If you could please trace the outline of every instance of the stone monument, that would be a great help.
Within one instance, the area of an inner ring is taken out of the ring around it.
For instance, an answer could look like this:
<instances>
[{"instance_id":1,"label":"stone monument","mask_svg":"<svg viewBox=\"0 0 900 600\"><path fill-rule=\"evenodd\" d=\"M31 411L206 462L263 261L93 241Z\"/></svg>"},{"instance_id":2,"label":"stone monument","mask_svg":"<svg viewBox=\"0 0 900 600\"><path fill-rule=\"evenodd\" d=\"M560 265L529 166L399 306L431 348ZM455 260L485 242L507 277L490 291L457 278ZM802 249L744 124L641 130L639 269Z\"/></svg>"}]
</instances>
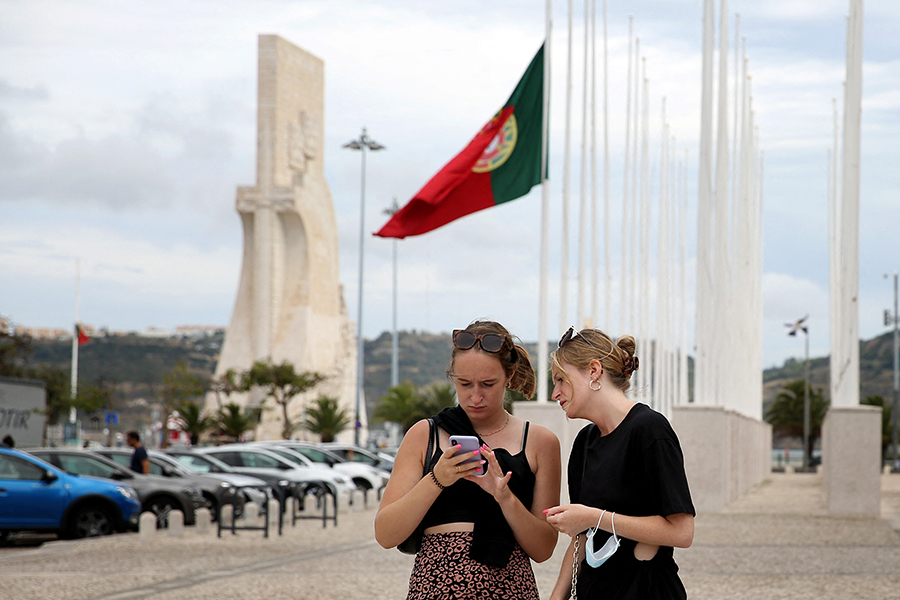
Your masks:
<instances>
[{"instance_id":1,"label":"stone monument","mask_svg":"<svg viewBox=\"0 0 900 600\"><path fill-rule=\"evenodd\" d=\"M310 401L323 394L337 398L350 415L354 414L357 358L353 327L348 318L339 277L338 233L332 201L324 175L323 157L324 121L324 61L275 35L260 35L258 45L258 129L256 186L238 186L236 205L243 228L243 261L237 296L215 375L219 379L228 369L247 370L256 360L290 361L297 371L317 371L328 378L310 391L295 397L289 408L289 419L300 424ZM281 411L258 390L245 394L232 394L227 401L246 406L265 406L255 439L277 439L281 437ZM206 402L208 411L218 410L216 397L209 395ZM340 441L353 441L352 428L339 436ZM298 428L297 437L311 436ZM359 418L365 428L365 413Z\"/></svg>"}]
</instances>

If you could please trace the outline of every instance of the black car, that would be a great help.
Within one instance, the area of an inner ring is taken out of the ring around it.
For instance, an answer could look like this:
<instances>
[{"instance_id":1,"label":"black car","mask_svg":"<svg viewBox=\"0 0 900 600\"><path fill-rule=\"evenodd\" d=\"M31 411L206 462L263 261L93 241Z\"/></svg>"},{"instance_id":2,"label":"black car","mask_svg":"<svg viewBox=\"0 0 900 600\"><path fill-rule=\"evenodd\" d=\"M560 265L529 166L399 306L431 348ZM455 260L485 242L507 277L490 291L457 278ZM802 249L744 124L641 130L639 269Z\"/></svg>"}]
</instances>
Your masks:
<instances>
[{"instance_id":1,"label":"black car","mask_svg":"<svg viewBox=\"0 0 900 600\"><path fill-rule=\"evenodd\" d=\"M243 504L248 500L254 501L262 507L268 499L265 494L252 488L244 489L235 501L234 495L235 485L266 485L262 480L239 474L227 474L223 477L198 474L190 471L173 458L159 451L149 450L148 455L150 466L150 474L178 480L184 485L198 488L209 503L213 518L217 517L219 508L223 503L235 506L235 516L241 516ZM90 451L106 457L124 467L129 467L132 450L115 448L98 448Z\"/></svg>"},{"instance_id":2,"label":"black car","mask_svg":"<svg viewBox=\"0 0 900 600\"><path fill-rule=\"evenodd\" d=\"M160 476L139 474L121 466L107 458L87 450L62 448L38 448L25 451L69 473L86 476L100 477L126 483L137 491L143 512L152 512L157 515L157 526L163 528L168 525L168 514L173 510L183 511L185 525L193 525L196 519L195 512L198 508L207 508L209 504L197 488L179 484Z\"/></svg>"}]
</instances>

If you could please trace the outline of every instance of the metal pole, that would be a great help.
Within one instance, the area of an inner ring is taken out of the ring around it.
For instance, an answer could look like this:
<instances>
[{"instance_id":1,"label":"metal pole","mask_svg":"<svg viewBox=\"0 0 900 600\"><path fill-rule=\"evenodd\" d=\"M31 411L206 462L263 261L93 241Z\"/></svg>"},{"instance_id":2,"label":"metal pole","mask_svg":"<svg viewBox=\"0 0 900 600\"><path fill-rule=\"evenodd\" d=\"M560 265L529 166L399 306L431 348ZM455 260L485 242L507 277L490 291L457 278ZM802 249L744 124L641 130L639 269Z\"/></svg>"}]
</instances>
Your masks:
<instances>
[{"instance_id":1,"label":"metal pole","mask_svg":"<svg viewBox=\"0 0 900 600\"><path fill-rule=\"evenodd\" d=\"M392 276L393 280L392 285L392 352L391 375L391 387L396 387L399 383L399 350L398 343L397 310L398 276L397 263L397 238L392 239ZM392 215L396 213L400 208L395 197L391 208L387 212Z\"/></svg>"},{"instance_id":2,"label":"metal pole","mask_svg":"<svg viewBox=\"0 0 900 600\"><path fill-rule=\"evenodd\" d=\"M898 455L898 413L900 409L898 409L900 394L900 331L897 330L900 325L900 318L898 318L898 272L894 270L894 312L893 316L894 328L894 335L893 339L894 351L894 381L892 411L892 440L894 460L894 469L900 469L900 455Z\"/></svg>"},{"instance_id":3,"label":"metal pole","mask_svg":"<svg viewBox=\"0 0 900 600\"><path fill-rule=\"evenodd\" d=\"M361 151L361 184L360 217L359 267L358 280L357 346L357 380L355 404L354 443L358 446L361 426L361 407L364 385L364 343L362 326L363 320L363 291L364 269L365 206L366 154L366 150L384 150L384 147L367 136L366 128L363 127L360 137L344 145L343 147Z\"/></svg>"},{"instance_id":4,"label":"metal pole","mask_svg":"<svg viewBox=\"0 0 900 600\"><path fill-rule=\"evenodd\" d=\"M804 445L803 450L804 461L803 470L804 472L808 470L810 457L809 447L810 425L810 409L809 386L809 334L807 330L805 337L805 355L806 359L805 364L804 393L803 426L803 441Z\"/></svg>"},{"instance_id":5,"label":"metal pole","mask_svg":"<svg viewBox=\"0 0 900 600\"><path fill-rule=\"evenodd\" d=\"M363 290L364 256L365 205L366 144L365 142L366 134L364 127L360 138L361 146L361 185L359 259L358 280L358 304L357 327L357 385L355 401L354 444L358 446L360 442L361 414L361 400L363 395L364 373L364 342L362 326L363 320Z\"/></svg>"}]
</instances>

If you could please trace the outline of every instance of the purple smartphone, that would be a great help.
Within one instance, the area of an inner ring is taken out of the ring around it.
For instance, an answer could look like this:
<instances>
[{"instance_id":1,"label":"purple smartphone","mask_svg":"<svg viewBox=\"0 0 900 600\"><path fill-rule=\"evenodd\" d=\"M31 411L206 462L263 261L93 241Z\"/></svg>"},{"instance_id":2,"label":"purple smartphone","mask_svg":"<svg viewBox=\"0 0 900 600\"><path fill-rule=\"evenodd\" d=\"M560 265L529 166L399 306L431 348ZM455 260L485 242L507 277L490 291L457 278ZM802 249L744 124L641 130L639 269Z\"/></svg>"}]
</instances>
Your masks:
<instances>
[{"instance_id":1,"label":"purple smartphone","mask_svg":"<svg viewBox=\"0 0 900 600\"><path fill-rule=\"evenodd\" d=\"M457 445L461 446L460 450L455 453L454 456L465 454L472 457L468 460L463 463L478 462L484 459L472 455L474 451L480 448L480 444L478 438L474 436L458 435L451 435L449 439L451 445L455 446ZM484 463L476 474L480 476L486 474L487 463Z\"/></svg>"}]
</instances>

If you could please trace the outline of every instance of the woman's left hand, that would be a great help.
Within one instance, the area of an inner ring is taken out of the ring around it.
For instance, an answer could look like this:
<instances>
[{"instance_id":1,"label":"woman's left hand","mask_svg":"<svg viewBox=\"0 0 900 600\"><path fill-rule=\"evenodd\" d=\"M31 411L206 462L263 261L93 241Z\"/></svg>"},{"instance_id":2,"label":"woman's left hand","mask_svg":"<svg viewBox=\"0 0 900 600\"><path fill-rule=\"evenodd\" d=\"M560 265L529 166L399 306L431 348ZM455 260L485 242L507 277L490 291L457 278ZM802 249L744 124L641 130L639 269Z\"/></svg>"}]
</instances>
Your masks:
<instances>
[{"instance_id":1,"label":"woman's left hand","mask_svg":"<svg viewBox=\"0 0 900 600\"><path fill-rule=\"evenodd\" d=\"M596 509L580 504L566 504L558 506L545 510L547 522L558 531L572 537L588 528L596 525Z\"/></svg>"},{"instance_id":2,"label":"woman's left hand","mask_svg":"<svg viewBox=\"0 0 900 600\"><path fill-rule=\"evenodd\" d=\"M512 475L512 471L504 474L493 451L489 449L486 445L482 445L481 450L481 457L486 460L487 473L483 475L468 476L464 478L475 483L484 490L489 493L498 501L506 494L510 492L508 487L508 483Z\"/></svg>"}]
</instances>

